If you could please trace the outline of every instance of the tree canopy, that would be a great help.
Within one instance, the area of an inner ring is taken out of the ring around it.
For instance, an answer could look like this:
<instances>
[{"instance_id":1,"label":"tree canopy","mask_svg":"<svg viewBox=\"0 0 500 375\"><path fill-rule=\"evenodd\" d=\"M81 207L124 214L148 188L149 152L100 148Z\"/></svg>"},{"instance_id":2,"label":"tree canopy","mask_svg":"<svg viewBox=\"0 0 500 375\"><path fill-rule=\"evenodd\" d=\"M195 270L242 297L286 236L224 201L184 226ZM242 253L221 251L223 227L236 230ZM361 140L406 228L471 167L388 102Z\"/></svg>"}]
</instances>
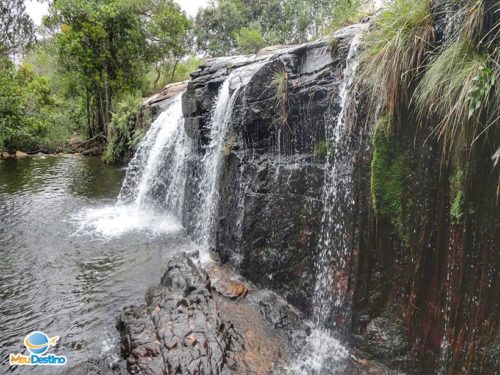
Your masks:
<instances>
[{"instance_id":1,"label":"tree canopy","mask_svg":"<svg viewBox=\"0 0 500 375\"><path fill-rule=\"evenodd\" d=\"M267 0L221 0L210 2L209 6L198 13L195 20L194 32L196 37L196 44L199 52L209 56L219 56L240 53L250 53L265 45L278 44L294 44L303 43L323 35L330 29L341 25L345 19L358 12L363 1L359 0L289 0L285 1Z\"/></svg>"},{"instance_id":2,"label":"tree canopy","mask_svg":"<svg viewBox=\"0 0 500 375\"><path fill-rule=\"evenodd\" d=\"M24 0L0 0L0 55L6 56L10 55L14 55L20 52L35 40L34 23L26 12Z\"/></svg>"}]
</instances>

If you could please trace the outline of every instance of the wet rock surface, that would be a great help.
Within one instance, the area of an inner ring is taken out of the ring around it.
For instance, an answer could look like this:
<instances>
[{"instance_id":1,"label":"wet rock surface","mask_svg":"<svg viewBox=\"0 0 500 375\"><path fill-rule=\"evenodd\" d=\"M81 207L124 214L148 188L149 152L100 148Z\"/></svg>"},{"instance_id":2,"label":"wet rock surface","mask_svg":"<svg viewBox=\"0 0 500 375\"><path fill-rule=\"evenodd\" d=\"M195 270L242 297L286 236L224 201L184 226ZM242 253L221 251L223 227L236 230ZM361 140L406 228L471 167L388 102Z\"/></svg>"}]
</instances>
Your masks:
<instances>
[{"instance_id":1,"label":"wet rock surface","mask_svg":"<svg viewBox=\"0 0 500 375\"><path fill-rule=\"evenodd\" d=\"M288 358L291 346L285 333L275 325L267 321L261 313L258 301L263 300L258 294L254 296L245 283L228 273L227 269L214 264L208 266L208 273L196 266L189 257L183 255L170 260L160 285L149 289L146 296L146 305L125 307L118 320L118 326L121 336L121 352L126 361L128 372L135 374L267 374L279 363ZM298 331L305 325L297 318L293 322L297 325L293 330ZM214 283L219 291L214 288L209 273L214 277ZM247 292L252 298L244 298ZM282 301L282 310L287 305Z\"/></svg>"},{"instance_id":2,"label":"wet rock surface","mask_svg":"<svg viewBox=\"0 0 500 375\"><path fill-rule=\"evenodd\" d=\"M260 287L274 290L308 315L315 282L314 255L316 250L323 207L321 196L323 183L326 142L325 130L339 112L339 88L353 32L348 30L333 41L329 39L293 47L280 46L266 50L256 56L242 56L209 60L193 75L182 100L186 132L198 145L197 159L192 160L191 174L186 187L183 223L189 232L197 208L196 185L199 164L208 141L207 137L212 109L220 87L231 71L246 66L255 67L247 84L238 92L230 121L230 128L225 147L225 161L219 186L220 200L216 249L223 262L229 262L245 277ZM276 77L284 79L285 92L277 92ZM247 76L242 72L241 79L246 80Z\"/></svg>"},{"instance_id":3,"label":"wet rock surface","mask_svg":"<svg viewBox=\"0 0 500 375\"><path fill-rule=\"evenodd\" d=\"M128 370L134 374L147 374L176 373L188 374L205 373L227 373L234 363L231 357L237 346L239 339L230 322L220 319L216 302L213 297L208 276L197 268L188 257L180 257L170 261L160 285L149 289L146 296L146 305L126 307L119 318L118 327L121 333L122 354L126 358Z\"/></svg>"}]
</instances>

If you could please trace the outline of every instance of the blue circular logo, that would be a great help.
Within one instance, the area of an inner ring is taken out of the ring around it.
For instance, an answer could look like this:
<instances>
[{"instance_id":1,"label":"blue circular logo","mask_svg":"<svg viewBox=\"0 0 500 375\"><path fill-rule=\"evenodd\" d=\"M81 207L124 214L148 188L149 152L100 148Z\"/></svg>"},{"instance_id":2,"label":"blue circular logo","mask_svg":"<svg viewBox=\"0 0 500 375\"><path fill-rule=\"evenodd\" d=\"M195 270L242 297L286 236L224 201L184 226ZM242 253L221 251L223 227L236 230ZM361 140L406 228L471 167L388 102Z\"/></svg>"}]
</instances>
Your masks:
<instances>
[{"instance_id":1,"label":"blue circular logo","mask_svg":"<svg viewBox=\"0 0 500 375\"><path fill-rule=\"evenodd\" d=\"M39 355L43 355L49 348L49 338L43 332L37 331L30 334L25 338L24 343L27 348L31 353Z\"/></svg>"}]
</instances>

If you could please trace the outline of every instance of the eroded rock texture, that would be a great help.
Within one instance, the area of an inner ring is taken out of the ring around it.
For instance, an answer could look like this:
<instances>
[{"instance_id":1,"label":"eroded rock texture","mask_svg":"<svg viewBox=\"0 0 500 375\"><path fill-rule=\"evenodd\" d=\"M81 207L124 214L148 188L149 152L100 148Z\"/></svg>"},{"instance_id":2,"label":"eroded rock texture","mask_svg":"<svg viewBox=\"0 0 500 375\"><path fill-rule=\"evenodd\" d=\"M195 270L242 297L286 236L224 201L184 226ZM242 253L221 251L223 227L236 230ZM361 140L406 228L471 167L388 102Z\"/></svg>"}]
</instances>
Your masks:
<instances>
[{"instance_id":1,"label":"eroded rock texture","mask_svg":"<svg viewBox=\"0 0 500 375\"><path fill-rule=\"evenodd\" d=\"M306 329L301 314L271 292L248 291L251 287L233 275L230 269L214 264L207 266L208 273L200 269L185 255L171 259L168 263L166 272L159 286L151 287L147 292L145 305L125 307L118 320L118 325L121 335L121 352L126 361L128 371L133 374L268 374L278 364L288 360L293 345L298 344L293 350L297 351L300 338L305 339ZM264 305L274 312L267 314L260 313ZM280 316L278 325L277 318L267 319L267 315ZM211 285L217 285L217 292Z\"/></svg>"},{"instance_id":2,"label":"eroded rock texture","mask_svg":"<svg viewBox=\"0 0 500 375\"><path fill-rule=\"evenodd\" d=\"M147 304L142 306L132 306L125 308L120 316L118 326L121 332L122 354L126 358L129 371L134 374L220 374L229 373L230 367L234 364L231 358L240 340L231 323L223 320L219 316L217 305L213 297L208 276L197 268L188 258L176 258L168 263L167 270L160 285L149 289L146 298Z\"/></svg>"}]
</instances>

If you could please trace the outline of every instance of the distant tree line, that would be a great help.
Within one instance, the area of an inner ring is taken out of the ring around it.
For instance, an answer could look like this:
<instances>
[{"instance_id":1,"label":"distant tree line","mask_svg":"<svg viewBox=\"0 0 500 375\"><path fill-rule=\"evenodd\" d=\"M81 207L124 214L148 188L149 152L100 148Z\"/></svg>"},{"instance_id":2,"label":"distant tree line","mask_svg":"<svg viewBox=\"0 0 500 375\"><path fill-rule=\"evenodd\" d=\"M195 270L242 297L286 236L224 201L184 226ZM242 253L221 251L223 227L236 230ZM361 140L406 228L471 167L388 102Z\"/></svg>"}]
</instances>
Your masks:
<instances>
[{"instance_id":1,"label":"distant tree line","mask_svg":"<svg viewBox=\"0 0 500 375\"><path fill-rule=\"evenodd\" d=\"M221 0L210 2L209 6L198 13L195 19L194 31L198 52L210 56L221 56L239 53L252 53L266 45L303 43L314 39L353 21L360 12L364 0L288 0L284 1L274 0Z\"/></svg>"},{"instance_id":2,"label":"distant tree line","mask_svg":"<svg viewBox=\"0 0 500 375\"><path fill-rule=\"evenodd\" d=\"M69 138L79 137L83 140L96 138L107 141L109 146L104 155L112 163L126 158L128 150L136 145L142 133L137 127L136 114L142 98L158 91L167 83L187 79L191 71L196 69L201 56L219 56L240 53L253 53L265 45L301 43L321 36L346 22L358 12L362 0L214 0L191 20L174 0L53 0L48 2L49 14L44 17L42 26L37 29L28 15L23 0L0 0L0 149L32 149L42 148L53 151L63 149Z\"/></svg>"}]
</instances>

